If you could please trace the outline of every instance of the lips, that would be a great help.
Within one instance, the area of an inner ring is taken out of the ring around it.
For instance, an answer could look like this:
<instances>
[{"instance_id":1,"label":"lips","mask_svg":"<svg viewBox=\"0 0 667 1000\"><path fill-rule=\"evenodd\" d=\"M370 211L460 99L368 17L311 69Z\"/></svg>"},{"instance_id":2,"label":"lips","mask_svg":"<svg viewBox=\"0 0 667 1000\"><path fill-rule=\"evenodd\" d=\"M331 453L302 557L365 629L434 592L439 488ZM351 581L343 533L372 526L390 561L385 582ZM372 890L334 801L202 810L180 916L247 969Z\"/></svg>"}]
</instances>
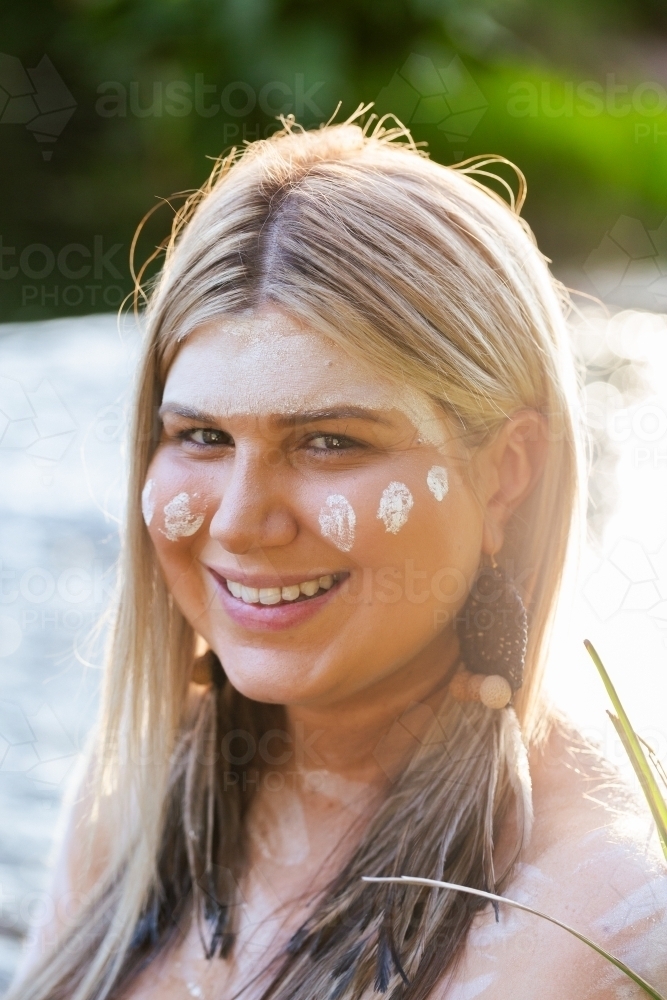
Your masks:
<instances>
[{"instance_id":1,"label":"lips","mask_svg":"<svg viewBox=\"0 0 667 1000\"><path fill-rule=\"evenodd\" d=\"M254 581L242 582L231 579L208 567L225 610L236 623L254 631L274 631L294 627L318 612L337 591L343 580L347 578L347 573L324 574L289 583L281 586L251 586Z\"/></svg>"}]
</instances>

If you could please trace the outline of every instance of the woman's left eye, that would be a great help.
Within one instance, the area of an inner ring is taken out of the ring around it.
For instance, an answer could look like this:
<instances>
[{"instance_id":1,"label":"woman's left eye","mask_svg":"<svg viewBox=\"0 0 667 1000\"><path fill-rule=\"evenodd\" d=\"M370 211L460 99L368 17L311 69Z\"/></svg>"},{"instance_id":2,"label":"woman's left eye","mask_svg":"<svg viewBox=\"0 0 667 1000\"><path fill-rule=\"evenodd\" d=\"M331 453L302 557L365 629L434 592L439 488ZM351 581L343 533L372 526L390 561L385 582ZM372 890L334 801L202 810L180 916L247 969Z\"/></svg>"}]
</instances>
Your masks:
<instances>
[{"instance_id":1,"label":"woman's left eye","mask_svg":"<svg viewBox=\"0 0 667 1000\"><path fill-rule=\"evenodd\" d=\"M338 452L360 446L357 442L345 436L339 435L321 435L310 438L308 442L308 446L315 451L324 452Z\"/></svg>"}]
</instances>

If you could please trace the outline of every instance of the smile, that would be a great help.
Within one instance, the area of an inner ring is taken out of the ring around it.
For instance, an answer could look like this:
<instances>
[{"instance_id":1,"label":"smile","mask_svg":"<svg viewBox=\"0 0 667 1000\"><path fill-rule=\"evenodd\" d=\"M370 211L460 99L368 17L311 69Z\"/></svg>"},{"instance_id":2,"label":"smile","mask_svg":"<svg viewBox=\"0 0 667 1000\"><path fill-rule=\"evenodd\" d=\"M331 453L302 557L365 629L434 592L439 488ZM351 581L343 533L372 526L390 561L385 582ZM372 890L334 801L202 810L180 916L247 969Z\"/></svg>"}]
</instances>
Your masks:
<instances>
[{"instance_id":1,"label":"smile","mask_svg":"<svg viewBox=\"0 0 667 1000\"><path fill-rule=\"evenodd\" d=\"M257 588L243 585L236 581L225 578L226 587L233 597L248 604L276 605L307 601L331 589L338 580L338 576L334 574L329 574L288 586Z\"/></svg>"},{"instance_id":2,"label":"smile","mask_svg":"<svg viewBox=\"0 0 667 1000\"><path fill-rule=\"evenodd\" d=\"M294 579L284 586L250 586L231 579L207 566L215 585L222 605L229 617L241 628L255 632L278 631L297 627L313 617L333 599L349 576L349 571L325 574L298 582ZM252 582L269 584L269 580L259 578Z\"/></svg>"}]
</instances>

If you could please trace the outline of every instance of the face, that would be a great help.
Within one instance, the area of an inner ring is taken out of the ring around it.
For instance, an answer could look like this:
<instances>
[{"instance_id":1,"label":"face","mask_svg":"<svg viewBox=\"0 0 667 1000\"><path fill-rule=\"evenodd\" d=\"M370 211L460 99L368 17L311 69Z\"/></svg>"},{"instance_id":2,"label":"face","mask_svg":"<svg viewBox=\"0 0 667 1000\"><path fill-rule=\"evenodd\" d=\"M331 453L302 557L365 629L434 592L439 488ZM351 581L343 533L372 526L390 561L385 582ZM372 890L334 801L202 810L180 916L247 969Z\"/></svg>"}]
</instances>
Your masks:
<instances>
[{"instance_id":1,"label":"face","mask_svg":"<svg viewBox=\"0 0 667 1000\"><path fill-rule=\"evenodd\" d=\"M144 516L168 586L187 619L217 653L234 687L253 699L290 705L331 704L419 671L421 663L437 660L453 634L453 616L463 603L479 563L483 528L483 508L468 481L469 459L442 414L427 397L384 380L337 345L278 311L266 310L217 321L196 331L183 343L168 373L161 406L162 436L148 472L144 492Z\"/></svg>"}]
</instances>

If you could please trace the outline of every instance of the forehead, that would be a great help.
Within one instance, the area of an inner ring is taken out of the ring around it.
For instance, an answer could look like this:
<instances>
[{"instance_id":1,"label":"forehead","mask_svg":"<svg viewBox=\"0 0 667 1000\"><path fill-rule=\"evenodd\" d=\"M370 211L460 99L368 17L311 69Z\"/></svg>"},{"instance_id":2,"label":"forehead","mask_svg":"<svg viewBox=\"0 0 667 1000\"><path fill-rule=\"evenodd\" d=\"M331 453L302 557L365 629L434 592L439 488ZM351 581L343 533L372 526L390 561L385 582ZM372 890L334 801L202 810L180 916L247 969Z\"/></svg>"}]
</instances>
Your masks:
<instances>
[{"instance_id":1,"label":"forehead","mask_svg":"<svg viewBox=\"0 0 667 1000\"><path fill-rule=\"evenodd\" d=\"M220 417L290 415L339 406L355 406L380 411L400 410L429 440L436 434L441 441L444 429L444 416L426 394L378 375L370 366L350 354L329 338L277 310L263 310L234 317L225 317L201 327L190 335L180 349L168 373L163 400L182 404Z\"/></svg>"},{"instance_id":2,"label":"forehead","mask_svg":"<svg viewBox=\"0 0 667 1000\"><path fill-rule=\"evenodd\" d=\"M168 373L164 398L172 399L174 393L187 393L187 403L196 406L215 402L215 412L222 416L236 414L291 414L305 408L327 406L342 402L367 405L369 390L376 404L390 405L397 388L388 381L377 378L369 367L353 358L330 339L278 311L264 311L259 314L249 314L217 320L191 333L179 351Z\"/></svg>"}]
</instances>

